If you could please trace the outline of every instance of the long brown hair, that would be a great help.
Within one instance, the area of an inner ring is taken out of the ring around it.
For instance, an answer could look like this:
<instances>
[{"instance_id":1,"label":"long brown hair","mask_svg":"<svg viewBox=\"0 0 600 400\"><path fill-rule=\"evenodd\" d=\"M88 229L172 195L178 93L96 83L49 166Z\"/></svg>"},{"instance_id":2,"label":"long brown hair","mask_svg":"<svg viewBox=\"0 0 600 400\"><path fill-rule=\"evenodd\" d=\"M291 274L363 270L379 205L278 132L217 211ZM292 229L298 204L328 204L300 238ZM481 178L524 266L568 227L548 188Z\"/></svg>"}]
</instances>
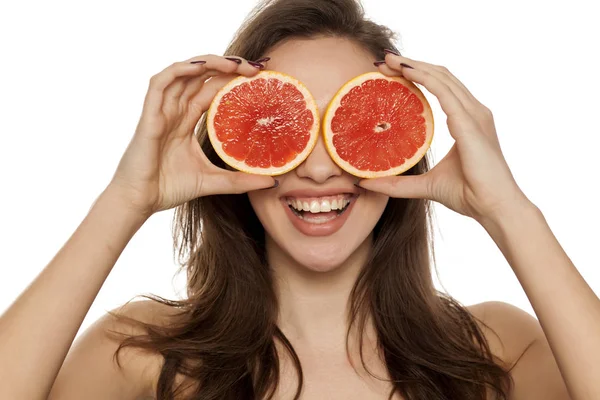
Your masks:
<instances>
[{"instance_id":1,"label":"long brown hair","mask_svg":"<svg viewBox=\"0 0 600 400\"><path fill-rule=\"evenodd\" d=\"M271 275L265 256L265 232L245 195L221 195L198 198L175 209L173 237L180 263L187 274L187 299L169 300L153 295L142 296L172 307L178 317L168 326L144 323L115 315L144 327L146 335L128 337L121 342L115 356L126 346L148 349L164 357L156 394L159 400L181 398L183 387L176 385L176 376L183 376L196 384L185 390L193 399L271 399L280 379L280 360L276 347L276 340L288 351L297 371L298 383L296 399L300 396L303 383L300 361L291 344L276 324L278 308ZM458 301L434 288L431 271L433 256L430 203L420 199L391 199L373 233L373 245L369 259L359 275L350 296L350 327L355 326L363 333L367 319L372 319L393 389L389 398L397 391L407 399L486 399L486 390L496 394L498 399L506 399L512 385L509 372L497 363L475 318ZM394 33L388 28L367 20L359 0L264 0L252 11L224 53L252 60L260 59L272 46L286 39L331 36L346 38L362 46L378 60L384 57L383 48L396 49ZM206 155L216 165L225 167L207 140L204 116L198 125L197 136ZM428 159L424 158L406 174L422 174L428 170Z\"/></svg>"}]
</instances>

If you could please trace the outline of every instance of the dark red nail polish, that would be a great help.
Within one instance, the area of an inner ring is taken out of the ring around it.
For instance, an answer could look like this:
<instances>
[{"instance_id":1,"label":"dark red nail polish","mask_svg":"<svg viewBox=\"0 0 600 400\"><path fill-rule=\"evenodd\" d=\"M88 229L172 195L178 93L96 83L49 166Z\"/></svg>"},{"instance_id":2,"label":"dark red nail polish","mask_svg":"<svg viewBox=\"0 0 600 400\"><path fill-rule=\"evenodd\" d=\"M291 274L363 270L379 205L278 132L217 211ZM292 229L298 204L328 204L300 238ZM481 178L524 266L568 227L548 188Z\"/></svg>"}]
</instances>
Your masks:
<instances>
[{"instance_id":1,"label":"dark red nail polish","mask_svg":"<svg viewBox=\"0 0 600 400\"><path fill-rule=\"evenodd\" d=\"M262 58L258 60L257 60L254 62L261 63L266 62L270 60L272 58L268 57L263 57L265 58Z\"/></svg>"},{"instance_id":2,"label":"dark red nail polish","mask_svg":"<svg viewBox=\"0 0 600 400\"><path fill-rule=\"evenodd\" d=\"M402 55L398 52L394 50L388 49L384 49L384 52L390 54L397 55L395 56L400 56Z\"/></svg>"},{"instance_id":3,"label":"dark red nail polish","mask_svg":"<svg viewBox=\"0 0 600 400\"><path fill-rule=\"evenodd\" d=\"M379 66L386 63L387 62L383 60L381 61L377 61L373 63L375 66Z\"/></svg>"},{"instance_id":4,"label":"dark red nail polish","mask_svg":"<svg viewBox=\"0 0 600 400\"><path fill-rule=\"evenodd\" d=\"M249 64L254 67L256 68L263 69L265 68L265 66L257 62L249 61L248 60L248 64Z\"/></svg>"},{"instance_id":5,"label":"dark red nail polish","mask_svg":"<svg viewBox=\"0 0 600 400\"><path fill-rule=\"evenodd\" d=\"M203 60L197 60L199 61L195 61L189 62L192 64L204 64L207 62Z\"/></svg>"},{"instance_id":6,"label":"dark red nail polish","mask_svg":"<svg viewBox=\"0 0 600 400\"><path fill-rule=\"evenodd\" d=\"M406 68L413 69L414 69L413 67L409 65L404 63L400 63L401 66Z\"/></svg>"},{"instance_id":7,"label":"dark red nail polish","mask_svg":"<svg viewBox=\"0 0 600 400\"><path fill-rule=\"evenodd\" d=\"M276 179L274 179L274 183L273 186L264 188L262 189L258 189L261 190L267 190L277 188L279 185L279 181Z\"/></svg>"},{"instance_id":8,"label":"dark red nail polish","mask_svg":"<svg viewBox=\"0 0 600 400\"><path fill-rule=\"evenodd\" d=\"M226 59L237 63L237 64L241 64L242 62L242 60L237 58L229 57L225 57Z\"/></svg>"}]
</instances>

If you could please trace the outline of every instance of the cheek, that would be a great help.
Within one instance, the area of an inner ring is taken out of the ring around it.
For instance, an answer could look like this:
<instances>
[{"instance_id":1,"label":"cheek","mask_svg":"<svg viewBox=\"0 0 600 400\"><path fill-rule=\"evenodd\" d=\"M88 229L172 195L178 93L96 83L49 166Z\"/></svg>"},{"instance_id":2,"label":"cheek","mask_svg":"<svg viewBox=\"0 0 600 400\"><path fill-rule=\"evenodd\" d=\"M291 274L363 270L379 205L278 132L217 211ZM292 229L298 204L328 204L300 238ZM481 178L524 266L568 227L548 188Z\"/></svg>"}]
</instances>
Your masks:
<instances>
[{"instance_id":1,"label":"cheek","mask_svg":"<svg viewBox=\"0 0 600 400\"><path fill-rule=\"evenodd\" d=\"M265 190L261 190L250 192L248 194L248 198L255 213L265 229L269 230L269 229L276 221L281 219L283 213L280 212L281 205L279 204L279 200L275 193L276 189L269 189Z\"/></svg>"},{"instance_id":2,"label":"cheek","mask_svg":"<svg viewBox=\"0 0 600 400\"><path fill-rule=\"evenodd\" d=\"M371 225L375 225L383 213L386 207L389 200L389 196L373 192L366 192L361 195L364 201L360 210L362 215L361 217L365 219L365 223L367 223Z\"/></svg>"},{"instance_id":3,"label":"cheek","mask_svg":"<svg viewBox=\"0 0 600 400\"><path fill-rule=\"evenodd\" d=\"M266 195L265 191L255 191L247 193L248 198L252 207L259 218L261 217L261 214L263 214L267 207L266 203L268 199Z\"/></svg>"}]
</instances>

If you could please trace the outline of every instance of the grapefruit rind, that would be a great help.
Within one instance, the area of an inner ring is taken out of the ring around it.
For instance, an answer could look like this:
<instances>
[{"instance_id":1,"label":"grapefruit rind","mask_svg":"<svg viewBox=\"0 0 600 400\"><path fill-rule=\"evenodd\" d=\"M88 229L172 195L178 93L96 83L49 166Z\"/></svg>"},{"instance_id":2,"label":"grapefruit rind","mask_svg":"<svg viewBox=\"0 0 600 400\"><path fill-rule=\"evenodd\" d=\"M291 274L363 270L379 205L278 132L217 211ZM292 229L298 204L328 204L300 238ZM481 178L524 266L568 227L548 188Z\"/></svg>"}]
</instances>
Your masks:
<instances>
[{"instance_id":1,"label":"grapefruit rind","mask_svg":"<svg viewBox=\"0 0 600 400\"><path fill-rule=\"evenodd\" d=\"M408 170L418 163L425 155L427 151L430 147L433 139L434 123L432 110L427 100L419 88L413 83L402 77L397 76L391 77L378 72L369 72L358 76L343 85L334 96L327 108L322 119L322 129L325 146L331 158L340 168L353 175L362 178L374 178L388 176L398 175ZM426 128L426 135L425 142L412 157L406 160L403 164L387 170L381 171L364 170L356 168L339 156L333 144L333 134L330 128L333 117L343 98L349 91L358 86L371 79L381 79L398 81L416 95L423 104L424 110L422 114L425 120Z\"/></svg>"},{"instance_id":2,"label":"grapefruit rind","mask_svg":"<svg viewBox=\"0 0 600 400\"><path fill-rule=\"evenodd\" d=\"M218 156L228 165L233 168L240 171L253 174L274 176L283 174L292 170L301 164L310 155L318 140L320 121L318 107L314 98L306 86L295 78L289 75L280 72L268 70L263 70L253 77L239 76L233 79L217 92L211 104L207 113L207 129L209 139ZM307 109L311 110L313 117L313 123L310 129L310 138L304 150L300 153L291 161L280 167L276 167L272 166L267 168L249 166L243 161L239 161L229 155L224 151L222 142L217 139L217 135L214 126L214 119L223 96L239 85L245 84L257 79L276 79L286 83L291 83L301 92L306 102Z\"/></svg>"}]
</instances>

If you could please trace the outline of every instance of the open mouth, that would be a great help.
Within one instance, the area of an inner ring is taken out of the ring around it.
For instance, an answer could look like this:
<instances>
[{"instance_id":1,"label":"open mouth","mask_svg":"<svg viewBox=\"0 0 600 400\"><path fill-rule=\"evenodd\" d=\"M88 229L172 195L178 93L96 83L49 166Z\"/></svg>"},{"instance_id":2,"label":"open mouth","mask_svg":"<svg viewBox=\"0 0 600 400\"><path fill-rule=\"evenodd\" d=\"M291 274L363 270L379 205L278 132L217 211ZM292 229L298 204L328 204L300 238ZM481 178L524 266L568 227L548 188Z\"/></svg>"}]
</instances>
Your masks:
<instances>
[{"instance_id":1,"label":"open mouth","mask_svg":"<svg viewBox=\"0 0 600 400\"><path fill-rule=\"evenodd\" d=\"M349 206L359 196L356 194L346 193L341 195L316 198L294 198L290 197L286 198L288 206L294 215L304 220L315 222L326 222L345 213Z\"/></svg>"}]
</instances>

